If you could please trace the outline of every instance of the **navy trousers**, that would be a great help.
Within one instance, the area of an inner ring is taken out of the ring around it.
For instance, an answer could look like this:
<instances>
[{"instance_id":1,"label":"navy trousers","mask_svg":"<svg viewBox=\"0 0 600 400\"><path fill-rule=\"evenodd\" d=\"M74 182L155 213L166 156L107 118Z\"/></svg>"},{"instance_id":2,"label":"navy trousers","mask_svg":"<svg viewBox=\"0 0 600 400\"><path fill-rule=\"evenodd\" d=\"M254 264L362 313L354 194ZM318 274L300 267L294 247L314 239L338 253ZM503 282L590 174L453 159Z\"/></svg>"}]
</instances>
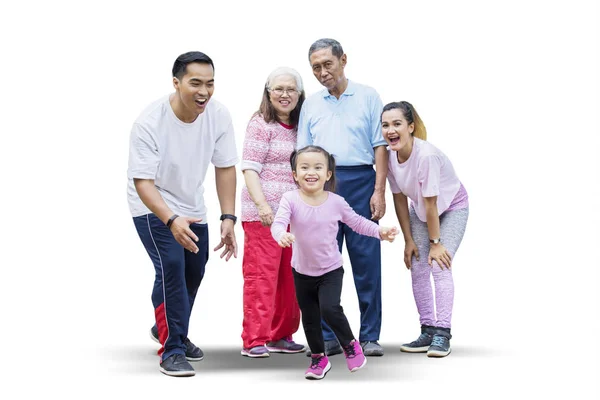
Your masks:
<instances>
[{"instance_id":1,"label":"navy trousers","mask_svg":"<svg viewBox=\"0 0 600 400\"><path fill-rule=\"evenodd\" d=\"M341 253L345 238L358 298L361 317L360 326L359 341L374 341L379 340L382 316L381 283L381 245L380 240L355 233L346 225L341 222L337 238ZM336 175L337 193L345 199L355 212L367 219L371 219L370 200L374 190L376 173L371 165L346 167L340 165L336 169ZM334 333L323 320L323 337L326 341L335 339Z\"/></svg>"},{"instance_id":2,"label":"navy trousers","mask_svg":"<svg viewBox=\"0 0 600 400\"><path fill-rule=\"evenodd\" d=\"M158 328L159 340L162 346L158 353L162 361L174 354L185 354L184 340L187 338L190 315L198 289L202 280L209 255L208 248L208 226L204 224L193 224L189 226L199 239L196 244L199 250L196 254L184 249L174 238L169 228L165 226L161 220L153 214L149 214L133 218L136 229L143 244L154 265L156 275L152 295L152 301L155 312L156 324Z\"/></svg>"}]
</instances>

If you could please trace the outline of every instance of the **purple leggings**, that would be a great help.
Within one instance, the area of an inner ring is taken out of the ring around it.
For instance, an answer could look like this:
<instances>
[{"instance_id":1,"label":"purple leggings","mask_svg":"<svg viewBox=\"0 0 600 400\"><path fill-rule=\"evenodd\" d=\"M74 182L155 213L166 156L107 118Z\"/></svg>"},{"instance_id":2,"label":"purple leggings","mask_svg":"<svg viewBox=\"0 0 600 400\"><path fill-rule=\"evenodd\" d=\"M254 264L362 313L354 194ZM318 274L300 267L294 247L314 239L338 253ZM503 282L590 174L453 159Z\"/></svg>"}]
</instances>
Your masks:
<instances>
[{"instance_id":1,"label":"purple leggings","mask_svg":"<svg viewBox=\"0 0 600 400\"><path fill-rule=\"evenodd\" d=\"M443 328L451 328L451 321L454 293L454 287L451 269L441 269L436 261L432 261L432 266L428 265L429 245L429 236L427 225L418 218L412 206L409 209L412 237L418 247L420 262L413 256L411 269L413 293L419 314L421 325L425 325ZM440 216L440 230L442 243L451 255L453 259L464 235L469 212L468 208L459 209L445 212ZM435 300L430 278L432 273L435 289Z\"/></svg>"}]
</instances>

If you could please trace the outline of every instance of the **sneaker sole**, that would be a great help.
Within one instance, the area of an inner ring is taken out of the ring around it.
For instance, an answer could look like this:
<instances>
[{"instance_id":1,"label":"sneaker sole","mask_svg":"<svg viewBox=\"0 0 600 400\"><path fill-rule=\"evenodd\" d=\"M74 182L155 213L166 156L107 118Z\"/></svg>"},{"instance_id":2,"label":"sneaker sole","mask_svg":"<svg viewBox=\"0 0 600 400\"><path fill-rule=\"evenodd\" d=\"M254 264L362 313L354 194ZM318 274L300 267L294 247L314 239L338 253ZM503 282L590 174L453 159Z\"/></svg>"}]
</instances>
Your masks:
<instances>
[{"instance_id":1,"label":"sneaker sole","mask_svg":"<svg viewBox=\"0 0 600 400\"><path fill-rule=\"evenodd\" d=\"M161 372L166 375L176 377L188 377L193 376L195 375L195 371L168 371L161 367L159 367L160 372Z\"/></svg>"},{"instance_id":2,"label":"sneaker sole","mask_svg":"<svg viewBox=\"0 0 600 400\"><path fill-rule=\"evenodd\" d=\"M433 358L441 358L446 356L450 354L451 350L450 348L447 352L439 351L435 351L435 350L427 352L427 356Z\"/></svg>"},{"instance_id":3,"label":"sneaker sole","mask_svg":"<svg viewBox=\"0 0 600 400\"><path fill-rule=\"evenodd\" d=\"M324 378L331 368L331 364L329 361L328 364L325 369L322 376L321 374L321 376L310 373L305 374L305 378L309 380L320 380Z\"/></svg>"},{"instance_id":4,"label":"sneaker sole","mask_svg":"<svg viewBox=\"0 0 600 400\"><path fill-rule=\"evenodd\" d=\"M190 357L186 356L186 360L188 361L195 362L202 361L204 357L205 356L199 357Z\"/></svg>"},{"instance_id":5,"label":"sneaker sole","mask_svg":"<svg viewBox=\"0 0 600 400\"><path fill-rule=\"evenodd\" d=\"M306 348L304 348L300 350L293 350L276 348L267 346L267 350L268 348L269 352L278 353L284 353L288 354L301 353L306 351Z\"/></svg>"},{"instance_id":6,"label":"sneaker sole","mask_svg":"<svg viewBox=\"0 0 600 400\"><path fill-rule=\"evenodd\" d=\"M352 368L350 371L350 372L354 372L364 367L367 363L367 359L365 358L363 363L360 366Z\"/></svg>"},{"instance_id":7,"label":"sneaker sole","mask_svg":"<svg viewBox=\"0 0 600 400\"><path fill-rule=\"evenodd\" d=\"M430 346L417 347L413 347L401 346L400 349L400 351L404 352L413 353L425 353L428 351L429 347Z\"/></svg>"},{"instance_id":8,"label":"sneaker sole","mask_svg":"<svg viewBox=\"0 0 600 400\"><path fill-rule=\"evenodd\" d=\"M270 357L270 354L268 353L258 354L252 354L242 350L241 353L242 356L245 356L251 358L263 358Z\"/></svg>"}]
</instances>

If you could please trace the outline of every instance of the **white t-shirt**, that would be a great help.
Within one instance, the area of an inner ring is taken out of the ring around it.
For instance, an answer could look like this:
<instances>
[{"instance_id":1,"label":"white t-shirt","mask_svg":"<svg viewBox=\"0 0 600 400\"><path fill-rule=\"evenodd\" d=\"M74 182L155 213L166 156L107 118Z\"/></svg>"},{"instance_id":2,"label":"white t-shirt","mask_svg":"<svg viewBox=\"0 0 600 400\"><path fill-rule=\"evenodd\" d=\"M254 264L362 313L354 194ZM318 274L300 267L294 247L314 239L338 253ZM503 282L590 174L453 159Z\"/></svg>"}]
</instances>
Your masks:
<instances>
[{"instance_id":1,"label":"white t-shirt","mask_svg":"<svg viewBox=\"0 0 600 400\"><path fill-rule=\"evenodd\" d=\"M447 156L429 142L414 137L412 153L404 163L398 163L397 152L389 150L388 179L392 193L402 193L413 201L416 214L421 221L427 222L425 206L423 198L437 196L438 216L447 210L461 187L461 183L455 172L453 167Z\"/></svg>"},{"instance_id":2,"label":"white t-shirt","mask_svg":"<svg viewBox=\"0 0 600 400\"><path fill-rule=\"evenodd\" d=\"M128 200L131 213L133 217L152 213L141 201L133 183L133 178L152 179L165 202L174 213L203 219L201 223L206 223L206 209L203 196L204 191L203 184L209 164L222 168L237 164L238 158L233 127L230 114L226 107L214 99L210 99L205 111L192 123L186 123L177 118L170 105L169 96L165 96L147 107L133 124L130 140L128 175Z\"/></svg>"}]
</instances>

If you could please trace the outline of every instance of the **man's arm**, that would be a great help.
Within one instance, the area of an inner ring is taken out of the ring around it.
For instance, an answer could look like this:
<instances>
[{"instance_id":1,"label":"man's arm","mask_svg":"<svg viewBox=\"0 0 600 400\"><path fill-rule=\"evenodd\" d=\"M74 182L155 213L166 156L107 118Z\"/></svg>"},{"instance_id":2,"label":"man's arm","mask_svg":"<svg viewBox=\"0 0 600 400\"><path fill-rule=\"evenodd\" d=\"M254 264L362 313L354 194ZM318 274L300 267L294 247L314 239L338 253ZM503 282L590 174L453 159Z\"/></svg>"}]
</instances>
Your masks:
<instances>
[{"instance_id":1,"label":"man's arm","mask_svg":"<svg viewBox=\"0 0 600 400\"><path fill-rule=\"evenodd\" d=\"M215 172L216 188L222 214L230 214L235 215L236 178L236 169L234 165L229 167L221 168L215 167ZM232 255L237 259L237 244L234 229L234 221L228 219L224 219L221 224L221 239L220 244L213 250L216 251L225 246L225 248L220 256L222 258L226 256L226 261L228 261Z\"/></svg>"},{"instance_id":2,"label":"man's arm","mask_svg":"<svg viewBox=\"0 0 600 400\"><path fill-rule=\"evenodd\" d=\"M312 144L312 137L309 130L310 122L309 118L306 114L306 105L303 105L301 111L299 118L299 121L297 129L297 144L296 148L299 149Z\"/></svg>"},{"instance_id":3,"label":"man's arm","mask_svg":"<svg viewBox=\"0 0 600 400\"><path fill-rule=\"evenodd\" d=\"M140 179L134 178L134 184L137 192L144 205L158 217L165 225L174 213L167 205L156 187L153 179ZM194 242L198 242L198 238L189 227L191 223L200 222L202 219L183 216L179 216L171 222L170 229L176 241L189 251L194 253L198 253L198 248Z\"/></svg>"},{"instance_id":4,"label":"man's arm","mask_svg":"<svg viewBox=\"0 0 600 400\"><path fill-rule=\"evenodd\" d=\"M374 148L375 158L376 176L374 192L371 198L370 203L372 215L372 219L376 221L380 219L384 216L386 209L385 196L386 180L388 169L388 152L385 146L379 146Z\"/></svg>"}]
</instances>

